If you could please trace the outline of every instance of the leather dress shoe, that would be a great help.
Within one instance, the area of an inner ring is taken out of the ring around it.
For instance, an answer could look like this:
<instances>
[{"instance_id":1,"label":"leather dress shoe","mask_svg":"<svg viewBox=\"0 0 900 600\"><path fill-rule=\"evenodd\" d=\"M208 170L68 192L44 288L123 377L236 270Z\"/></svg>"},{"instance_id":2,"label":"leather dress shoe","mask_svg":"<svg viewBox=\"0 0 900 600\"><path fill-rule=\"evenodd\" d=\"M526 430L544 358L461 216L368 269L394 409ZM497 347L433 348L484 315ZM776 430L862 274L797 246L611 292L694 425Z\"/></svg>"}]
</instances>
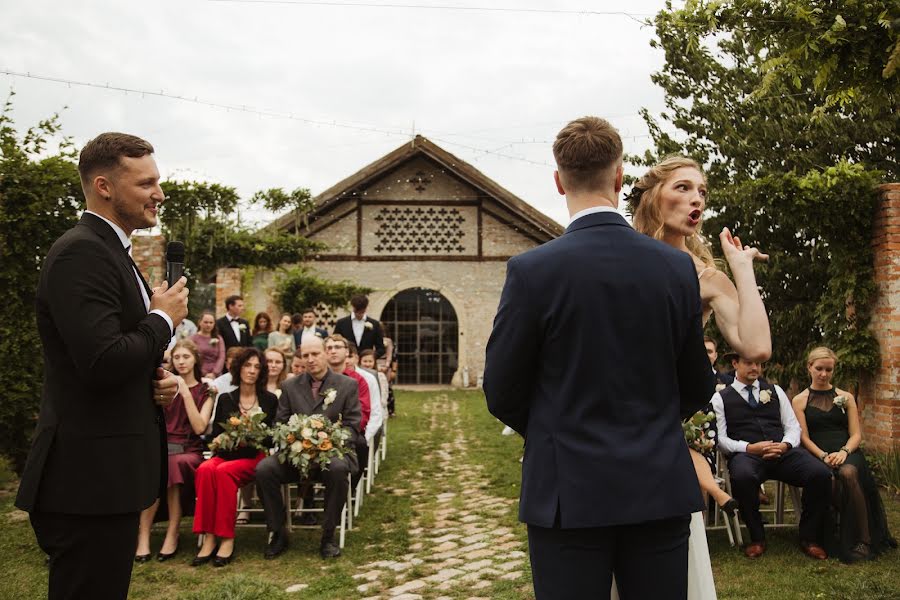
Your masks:
<instances>
[{"instance_id":1,"label":"leather dress shoe","mask_svg":"<svg viewBox=\"0 0 900 600\"><path fill-rule=\"evenodd\" d=\"M272 536L264 553L264 559L273 559L283 553L288 547L287 533L283 530L272 532Z\"/></svg>"},{"instance_id":2,"label":"leather dress shoe","mask_svg":"<svg viewBox=\"0 0 900 600\"><path fill-rule=\"evenodd\" d=\"M298 524L302 526L317 526L317 521L316 517L313 513L303 512L297 520Z\"/></svg>"},{"instance_id":3,"label":"leather dress shoe","mask_svg":"<svg viewBox=\"0 0 900 600\"><path fill-rule=\"evenodd\" d=\"M142 564L150 561L152 555L148 553L149 554L135 555L134 560L135 563Z\"/></svg>"},{"instance_id":4,"label":"leather dress shoe","mask_svg":"<svg viewBox=\"0 0 900 600\"><path fill-rule=\"evenodd\" d=\"M340 547L336 544L333 538L323 538L320 549L320 554L323 559L335 558L341 555Z\"/></svg>"},{"instance_id":5,"label":"leather dress shoe","mask_svg":"<svg viewBox=\"0 0 900 600\"><path fill-rule=\"evenodd\" d=\"M222 557L218 555L213 555L212 562L214 567L222 567L226 566L231 563L235 555L235 551L232 551L232 554L227 557Z\"/></svg>"},{"instance_id":6,"label":"leather dress shoe","mask_svg":"<svg viewBox=\"0 0 900 600\"><path fill-rule=\"evenodd\" d=\"M752 559L759 558L766 550L766 546L765 542L753 542L744 547L744 552L745 556Z\"/></svg>"},{"instance_id":7,"label":"leather dress shoe","mask_svg":"<svg viewBox=\"0 0 900 600\"><path fill-rule=\"evenodd\" d=\"M807 556L819 560L824 560L828 558L826 551L822 547L815 543L809 542L801 542L800 545L802 550Z\"/></svg>"}]
</instances>

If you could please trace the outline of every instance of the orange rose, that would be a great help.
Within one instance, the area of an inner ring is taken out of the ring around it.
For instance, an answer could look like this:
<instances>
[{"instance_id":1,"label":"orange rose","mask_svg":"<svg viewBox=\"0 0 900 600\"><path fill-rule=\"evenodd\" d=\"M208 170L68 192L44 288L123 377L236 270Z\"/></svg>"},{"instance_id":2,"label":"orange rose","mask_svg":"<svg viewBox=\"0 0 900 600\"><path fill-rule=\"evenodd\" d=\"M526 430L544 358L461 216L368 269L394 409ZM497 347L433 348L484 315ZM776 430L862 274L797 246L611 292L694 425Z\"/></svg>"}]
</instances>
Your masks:
<instances>
[{"instance_id":1,"label":"orange rose","mask_svg":"<svg viewBox=\"0 0 900 600\"><path fill-rule=\"evenodd\" d=\"M230 417L228 423L233 426L238 426L241 424L241 420L239 418L235 417Z\"/></svg>"},{"instance_id":2,"label":"orange rose","mask_svg":"<svg viewBox=\"0 0 900 600\"><path fill-rule=\"evenodd\" d=\"M291 433L286 436L286 440L288 444L291 444L296 441L296 436L295 438L294 434Z\"/></svg>"},{"instance_id":3,"label":"orange rose","mask_svg":"<svg viewBox=\"0 0 900 600\"><path fill-rule=\"evenodd\" d=\"M312 448L313 445L311 441L304 439L302 443L303 448L308 450L308 449Z\"/></svg>"},{"instance_id":4,"label":"orange rose","mask_svg":"<svg viewBox=\"0 0 900 600\"><path fill-rule=\"evenodd\" d=\"M327 451L333 448L332 442L330 440L326 439L319 444L319 449L322 451Z\"/></svg>"}]
</instances>

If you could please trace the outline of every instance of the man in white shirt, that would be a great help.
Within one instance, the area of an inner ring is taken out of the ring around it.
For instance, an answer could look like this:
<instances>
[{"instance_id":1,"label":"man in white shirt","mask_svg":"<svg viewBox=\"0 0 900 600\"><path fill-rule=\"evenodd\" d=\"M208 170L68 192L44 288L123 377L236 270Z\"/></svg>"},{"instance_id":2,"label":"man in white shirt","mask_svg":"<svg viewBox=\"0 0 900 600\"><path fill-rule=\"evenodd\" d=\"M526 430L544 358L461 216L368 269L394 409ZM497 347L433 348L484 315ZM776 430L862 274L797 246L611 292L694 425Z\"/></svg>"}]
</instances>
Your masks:
<instances>
[{"instance_id":1,"label":"man in white shirt","mask_svg":"<svg viewBox=\"0 0 900 600\"><path fill-rule=\"evenodd\" d=\"M730 358L735 370L735 382L713 395L711 402L716 415L719 448L727 455L733 494L739 504L741 516L750 531L751 543L743 549L746 556L756 559L766 551L765 536L759 508L759 486L768 479L775 479L804 489L799 530L801 548L808 556L823 560L828 556L818 542L819 533L830 498L832 474L830 468L800 447L800 427L787 396L779 386L761 382L762 365L730 353L725 358Z\"/></svg>"},{"instance_id":2,"label":"man in white shirt","mask_svg":"<svg viewBox=\"0 0 900 600\"><path fill-rule=\"evenodd\" d=\"M327 330L316 326L316 315L314 309L310 308L306 308L300 313L292 315L292 324L296 347L299 348L302 344L303 338L309 336L318 337L324 340L328 335Z\"/></svg>"},{"instance_id":3,"label":"man in white shirt","mask_svg":"<svg viewBox=\"0 0 900 600\"><path fill-rule=\"evenodd\" d=\"M335 323L334 332L353 342L359 351L370 349L375 351L376 359L385 355L384 332L380 323L366 314L369 302L367 297L363 295L354 295L350 301L353 314L341 318Z\"/></svg>"}]
</instances>

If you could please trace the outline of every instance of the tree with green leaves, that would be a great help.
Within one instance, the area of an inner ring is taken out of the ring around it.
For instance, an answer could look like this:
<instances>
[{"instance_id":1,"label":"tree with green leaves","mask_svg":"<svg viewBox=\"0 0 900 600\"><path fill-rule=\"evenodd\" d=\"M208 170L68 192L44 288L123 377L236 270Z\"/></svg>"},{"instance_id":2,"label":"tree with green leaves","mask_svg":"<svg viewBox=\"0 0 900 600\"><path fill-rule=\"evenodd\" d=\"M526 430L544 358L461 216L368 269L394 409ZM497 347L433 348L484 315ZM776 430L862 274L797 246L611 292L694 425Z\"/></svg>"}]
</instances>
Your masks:
<instances>
[{"instance_id":1,"label":"tree with green leaves","mask_svg":"<svg viewBox=\"0 0 900 600\"><path fill-rule=\"evenodd\" d=\"M757 272L773 333L772 378L805 380L805 354L810 346L826 343L839 353L842 380L851 383L878 365L878 347L868 327L875 294L871 230L879 183L900 180L898 143L900 127L900 3L884 0L822 3L805 0L736 0L732 1L687 1L682 9L673 9L671 1L654 19L657 38L652 44L665 52L665 67L651 78L666 91L666 109L657 119L643 110L656 150L628 160L648 166L667 154L688 154L706 166L710 192L705 230L715 234L725 225L772 256Z\"/></svg>"},{"instance_id":2,"label":"tree with green leaves","mask_svg":"<svg viewBox=\"0 0 900 600\"><path fill-rule=\"evenodd\" d=\"M12 101L10 96L0 114L0 284L6 296L0 315L0 353L5 364L0 371L0 452L10 458L16 471L21 472L26 458L42 392L43 368L35 312L35 293L43 260L55 240L76 223L79 211L84 208L79 177L73 159L75 151L67 137L58 143L50 142L60 134L58 115L42 121L20 136L11 117Z\"/></svg>"},{"instance_id":3,"label":"tree with green leaves","mask_svg":"<svg viewBox=\"0 0 900 600\"><path fill-rule=\"evenodd\" d=\"M331 309L345 307L352 296L358 294L368 295L374 290L348 281L332 282L324 280L317 276L306 267L301 266L288 269L278 277L275 293L276 301L283 310L290 313L302 312L306 308L326 307Z\"/></svg>"}]
</instances>

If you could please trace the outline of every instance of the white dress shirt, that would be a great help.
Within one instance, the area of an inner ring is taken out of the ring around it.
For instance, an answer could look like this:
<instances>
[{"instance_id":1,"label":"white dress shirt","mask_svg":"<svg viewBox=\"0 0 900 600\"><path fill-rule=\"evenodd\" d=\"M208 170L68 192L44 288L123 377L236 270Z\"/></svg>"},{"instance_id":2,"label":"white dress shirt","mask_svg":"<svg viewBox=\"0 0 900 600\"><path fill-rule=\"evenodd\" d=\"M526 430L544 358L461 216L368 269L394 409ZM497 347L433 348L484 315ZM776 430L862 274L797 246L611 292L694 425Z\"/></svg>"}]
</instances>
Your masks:
<instances>
[{"instance_id":1,"label":"white dress shirt","mask_svg":"<svg viewBox=\"0 0 900 600\"><path fill-rule=\"evenodd\" d=\"M171 333L174 337L174 329L173 322L170 316L160 309L149 310L150 304L150 299L141 278L136 269L132 267L146 310L151 314L156 314L162 317L168 324ZM131 255L131 243L129 238L121 227L108 219L90 210L84 211L98 218L99 218L108 224L116 234L122 244L123 248Z\"/></svg>"},{"instance_id":2,"label":"white dress shirt","mask_svg":"<svg viewBox=\"0 0 900 600\"><path fill-rule=\"evenodd\" d=\"M316 328L315 324L309 327L301 329L301 335L300 339L302 344L304 339L308 336L314 337L318 337L316 334Z\"/></svg>"},{"instance_id":3,"label":"white dress shirt","mask_svg":"<svg viewBox=\"0 0 900 600\"><path fill-rule=\"evenodd\" d=\"M570 221L570 225L580 218L588 215L603 212L612 212L618 214L620 214L616 208L609 206L594 206L582 210L578 212L571 216Z\"/></svg>"},{"instance_id":4,"label":"white dress shirt","mask_svg":"<svg viewBox=\"0 0 900 600\"><path fill-rule=\"evenodd\" d=\"M366 370L362 368L356 368L355 371L363 377L369 387L370 403L370 415L366 426L365 435L366 440L369 445L382 426L384 413L381 401L381 395L379 385L376 377Z\"/></svg>"},{"instance_id":5,"label":"white dress shirt","mask_svg":"<svg viewBox=\"0 0 900 600\"><path fill-rule=\"evenodd\" d=\"M241 337L240 324L238 321L239 317L232 317L230 314L226 313L226 317L229 321L231 327L235 335L235 339L240 343Z\"/></svg>"},{"instance_id":6,"label":"white dress shirt","mask_svg":"<svg viewBox=\"0 0 900 600\"><path fill-rule=\"evenodd\" d=\"M366 319L366 315L363 315L362 319L357 319L354 313L351 317L351 323L352 329L355 339L354 341L357 346L358 347L361 342L362 337L365 330Z\"/></svg>"},{"instance_id":7,"label":"white dress shirt","mask_svg":"<svg viewBox=\"0 0 900 600\"><path fill-rule=\"evenodd\" d=\"M748 442L728 438L723 399L720 393L716 391L711 400L715 414L718 433L718 444L722 451L728 454L747 451ZM781 422L784 430L784 435L781 441L790 444L794 449L800 446L800 427L791 404L783 390L778 385L773 386L778 396ZM744 401L749 403L747 388L753 387L755 398L759 401L760 388L758 379L750 386L735 379L731 386L740 394Z\"/></svg>"}]
</instances>

